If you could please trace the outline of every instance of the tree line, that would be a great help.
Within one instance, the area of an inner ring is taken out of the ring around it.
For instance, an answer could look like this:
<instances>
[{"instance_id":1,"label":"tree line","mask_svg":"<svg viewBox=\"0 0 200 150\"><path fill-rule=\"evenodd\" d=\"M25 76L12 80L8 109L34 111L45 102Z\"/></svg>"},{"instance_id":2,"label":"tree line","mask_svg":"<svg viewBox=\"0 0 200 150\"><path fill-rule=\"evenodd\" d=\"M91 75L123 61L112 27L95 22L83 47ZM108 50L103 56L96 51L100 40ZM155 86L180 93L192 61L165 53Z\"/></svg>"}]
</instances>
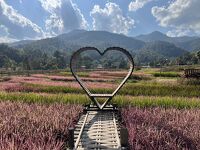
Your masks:
<instances>
[{"instance_id":1,"label":"tree line","mask_svg":"<svg viewBox=\"0 0 200 150\"><path fill-rule=\"evenodd\" d=\"M0 68L15 70L41 70L64 69L68 67L69 67L69 63L72 51L55 51L51 53L48 53L39 49L35 50L31 50L17 49L10 47L4 44L0 44ZM175 65L185 65L200 64L200 49L199 51L191 53L188 52L181 56L172 59L166 58L163 56L159 56L151 52L146 51L148 52L140 53L139 55L132 53L133 56L135 61L136 65L148 65L152 66ZM84 66L89 69L90 68L97 67L99 63L103 66L107 68L125 68L127 67L127 63L125 59L119 55L114 55L116 56L111 55L99 60L96 59L92 60L89 56L85 55L78 60L79 66Z\"/></svg>"},{"instance_id":2,"label":"tree line","mask_svg":"<svg viewBox=\"0 0 200 150\"><path fill-rule=\"evenodd\" d=\"M45 70L58 69L62 69L66 68L69 63L69 59L70 55L65 52L55 51L53 54L49 54L40 50L28 51L24 51L26 50L12 48L4 44L1 44L0 47L0 68L2 68L14 70Z\"/></svg>"}]
</instances>

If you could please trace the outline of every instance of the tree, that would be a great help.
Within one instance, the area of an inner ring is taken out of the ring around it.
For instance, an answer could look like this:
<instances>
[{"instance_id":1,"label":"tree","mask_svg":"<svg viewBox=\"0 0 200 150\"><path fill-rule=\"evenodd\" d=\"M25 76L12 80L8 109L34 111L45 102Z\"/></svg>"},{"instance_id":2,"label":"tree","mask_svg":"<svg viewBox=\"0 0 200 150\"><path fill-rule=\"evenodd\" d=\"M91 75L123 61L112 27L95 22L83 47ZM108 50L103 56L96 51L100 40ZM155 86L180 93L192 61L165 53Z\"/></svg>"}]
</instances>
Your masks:
<instances>
[{"instance_id":1,"label":"tree","mask_svg":"<svg viewBox=\"0 0 200 150\"><path fill-rule=\"evenodd\" d=\"M55 51L53 55L56 59L56 60L58 67L58 68L62 68L63 70L66 66L66 61L64 53L63 53L59 51Z\"/></svg>"},{"instance_id":2,"label":"tree","mask_svg":"<svg viewBox=\"0 0 200 150\"><path fill-rule=\"evenodd\" d=\"M181 56L176 59L179 65L188 65L197 64L198 63L198 59L196 55L194 54L196 53L188 53L190 52L186 53L185 54Z\"/></svg>"},{"instance_id":3,"label":"tree","mask_svg":"<svg viewBox=\"0 0 200 150\"><path fill-rule=\"evenodd\" d=\"M86 69L91 69L93 62L92 64L93 60L88 56L83 56L81 61L81 65L82 65L86 67Z\"/></svg>"},{"instance_id":4,"label":"tree","mask_svg":"<svg viewBox=\"0 0 200 150\"><path fill-rule=\"evenodd\" d=\"M11 61L8 57L4 55L0 55L0 67L3 67L8 68L12 66L12 62Z\"/></svg>"},{"instance_id":5,"label":"tree","mask_svg":"<svg viewBox=\"0 0 200 150\"><path fill-rule=\"evenodd\" d=\"M119 68L123 69L127 68L127 62L123 59L121 59L119 66Z\"/></svg>"},{"instance_id":6,"label":"tree","mask_svg":"<svg viewBox=\"0 0 200 150\"><path fill-rule=\"evenodd\" d=\"M27 76L30 76L29 70L30 72L31 68L28 56L24 56L23 65L23 69L27 71Z\"/></svg>"},{"instance_id":7,"label":"tree","mask_svg":"<svg viewBox=\"0 0 200 150\"><path fill-rule=\"evenodd\" d=\"M200 62L200 51L197 52L197 57Z\"/></svg>"}]
</instances>

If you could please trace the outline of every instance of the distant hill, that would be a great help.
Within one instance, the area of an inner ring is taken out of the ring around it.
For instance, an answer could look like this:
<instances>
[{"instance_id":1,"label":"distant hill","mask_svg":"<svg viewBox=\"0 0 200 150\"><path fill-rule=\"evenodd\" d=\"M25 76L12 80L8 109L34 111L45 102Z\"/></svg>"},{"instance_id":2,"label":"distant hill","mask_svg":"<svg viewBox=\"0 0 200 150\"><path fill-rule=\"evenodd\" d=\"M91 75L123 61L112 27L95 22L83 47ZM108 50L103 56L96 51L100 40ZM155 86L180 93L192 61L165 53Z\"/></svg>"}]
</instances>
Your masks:
<instances>
[{"instance_id":1,"label":"distant hill","mask_svg":"<svg viewBox=\"0 0 200 150\"><path fill-rule=\"evenodd\" d=\"M200 50L200 38L196 39L185 42L176 43L177 46L184 48L190 51L195 51Z\"/></svg>"},{"instance_id":2,"label":"distant hill","mask_svg":"<svg viewBox=\"0 0 200 150\"><path fill-rule=\"evenodd\" d=\"M147 42L162 41L168 41L170 38L164 34L158 31L155 31L149 34L145 34L144 36L144 34L134 37L137 39Z\"/></svg>"},{"instance_id":3,"label":"distant hill","mask_svg":"<svg viewBox=\"0 0 200 150\"><path fill-rule=\"evenodd\" d=\"M8 43L8 46L18 48L22 47L27 44L29 44L35 41L33 40L24 40L20 41L12 43Z\"/></svg>"},{"instance_id":4,"label":"distant hill","mask_svg":"<svg viewBox=\"0 0 200 150\"><path fill-rule=\"evenodd\" d=\"M176 37L170 37L166 35L161 32L157 31L155 31L153 32L148 34L136 36L135 38L146 42L162 41L174 43L178 43L191 41L200 38L195 36L193 37L188 36Z\"/></svg>"},{"instance_id":5,"label":"distant hill","mask_svg":"<svg viewBox=\"0 0 200 150\"><path fill-rule=\"evenodd\" d=\"M141 40L145 42L152 42L159 41L163 41L175 44L175 45L184 49L188 51L191 51L195 49L193 48L199 47L196 45L198 45L196 41L197 39L198 41L199 37L194 37L196 36L192 37L188 36L178 37L170 37L158 31L155 31L149 34L136 36L135 38Z\"/></svg>"},{"instance_id":6,"label":"distant hill","mask_svg":"<svg viewBox=\"0 0 200 150\"><path fill-rule=\"evenodd\" d=\"M167 39L168 37L164 35L160 34L158 38L154 35L156 41L145 42L132 37L130 37L120 34L116 34L104 31L91 31L79 30L75 30L68 33L63 34L56 37L48 38L40 40L34 41L23 41L16 43L10 45L14 47L21 49L27 53L28 52L40 51L52 55L56 51L61 51L65 53L70 57L71 53L76 50L82 47L89 46L96 47L101 50L105 50L107 47L116 46L122 47L128 50L134 56L136 60L141 60L138 62L144 63L151 62L155 60L166 59L171 59L183 55L186 51L183 49L178 47L174 44L169 42L157 40L157 39ZM155 32L154 34L159 34Z\"/></svg>"},{"instance_id":7,"label":"distant hill","mask_svg":"<svg viewBox=\"0 0 200 150\"><path fill-rule=\"evenodd\" d=\"M72 31L72 33L61 35L56 38L60 38L59 39L67 42L76 43L81 46L92 46L96 47L100 49L104 49L108 47L109 46L120 46L126 48L130 50L134 50L142 48L145 44L145 42L132 38L126 36L121 34L116 34L104 31L89 31L76 34L73 34L73 36L69 36L69 34L71 34L75 31ZM77 32L76 29L75 32Z\"/></svg>"},{"instance_id":8,"label":"distant hill","mask_svg":"<svg viewBox=\"0 0 200 150\"><path fill-rule=\"evenodd\" d=\"M156 41L154 42L150 42L146 43L146 45L141 49L144 51L148 51L152 52L157 53L165 57L169 57L167 58L173 57L177 57L182 55L187 52L187 51L181 48L176 47L174 44L168 42L160 41Z\"/></svg>"},{"instance_id":9,"label":"distant hill","mask_svg":"<svg viewBox=\"0 0 200 150\"><path fill-rule=\"evenodd\" d=\"M74 30L74 31L51 38L44 39L25 44L22 47L23 49L28 50L34 50L39 49L45 52L50 53L51 53L58 50L61 51L73 51L86 46L91 46L96 47L103 50L104 49L111 46L118 46L123 47L132 51L140 49L145 45L145 42L129 37L123 35L117 34L112 33L104 31L92 31L78 30Z\"/></svg>"}]
</instances>

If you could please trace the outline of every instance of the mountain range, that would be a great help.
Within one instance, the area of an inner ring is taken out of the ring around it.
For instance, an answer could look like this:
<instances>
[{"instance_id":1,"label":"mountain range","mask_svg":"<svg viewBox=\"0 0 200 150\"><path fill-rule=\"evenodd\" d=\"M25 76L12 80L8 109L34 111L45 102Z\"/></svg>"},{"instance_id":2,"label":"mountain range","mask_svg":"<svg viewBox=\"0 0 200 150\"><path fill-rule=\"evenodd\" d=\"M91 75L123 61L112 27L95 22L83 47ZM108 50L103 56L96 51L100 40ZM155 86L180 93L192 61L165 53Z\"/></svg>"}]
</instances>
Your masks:
<instances>
[{"instance_id":1,"label":"mountain range","mask_svg":"<svg viewBox=\"0 0 200 150\"><path fill-rule=\"evenodd\" d=\"M69 58L73 51L77 50L82 47L90 46L91 47L95 47L102 51L109 47L121 47L127 49L134 57L135 62L139 64L146 64L150 63L157 64L166 60L172 60L183 55L187 53L193 53L198 50L200 50L200 37L191 37L187 36L181 37L170 37L160 32L156 31L149 34L136 36L137 37L131 37L120 34L111 33L106 31L91 31L79 30L75 30L68 33L63 34L55 37L38 40L26 40L13 43L9 43L8 45L13 48L25 51L26 53L30 51L32 54L35 50L36 53L45 53L52 56L56 51L64 52L67 56Z\"/></svg>"},{"instance_id":2,"label":"mountain range","mask_svg":"<svg viewBox=\"0 0 200 150\"><path fill-rule=\"evenodd\" d=\"M182 55L188 51L190 52L196 50L200 49L200 37L191 37L187 36L181 37L170 37L160 32L156 31L149 34L136 36L137 37L131 37L120 34L111 33L106 31L91 31L79 30L75 30L68 33L63 34L55 37L38 40L32 41L34 40L18 41L20 42L10 43L9 46L20 49L29 50L40 50L47 53L52 53L56 51L63 51L70 52L78 49L82 47L89 46L96 47L102 50L106 49L107 47L116 46L122 47L128 50L133 54L138 55L141 53L152 53L161 57L172 58Z\"/></svg>"},{"instance_id":3,"label":"mountain range","mask_svg":"<svg viewBox=\"0 0 200 150\"><path fill-rule=\"evenodd\" d=\"M145 44L145 42L129 37L123 35L117 34L112 33L104 31L92 31L78 30L74 30L74 31L51 38L44 39L35 41L22 41L14 43L11 43L10 46L12 46L16 48L22 48L27 50L32 49L41 49L42 51L49 52L53 52L57 50L64 51L71 51L87 46L96 47L102 50L108 47L115 46L123 47L127 49L132 50L141 49Z\"/></svg>"},{"instance_id":4,"label":"mountain range","mask_svg":"<svg viewBox=\"0 0 200 150\"><path fill-rule=\"evenodd\" d=\"M1 59L0 66L4 67L13 66L23 66L23 64L30 64L32 69L44 69L61 68L65 68L69 63L70 58L73 51L77 50L82 47L90 46L91 47L95 47L102 51L109 47L121 47L127 49L131 53L134 58L135 63L138 65L145 65L149 64L155 66L161 64L165 62L173 62L177 57L182 58L179 56L187 56L192 57L196 55L194 51L200 50L200 37L191 37L187 36L183 37L170 37L160 32L156 31L149 34L132 37L121 34L117 34L104 31L95 31L75 30L55 37L38 40L24 40L17 42L4 44L0 44L0 53ZM109 61L114 61L112 55Z\"/></svg>"},{"instance_id":5,"label":"mountain range","mask_svg":"<svg viewBox=\"0 0 200 150\"><path fill-rule=\"evenodd\" d=\"M186 50L189 51L194 51L200 49L200 37L195 36L191 37L190 36L176 37L170 37L158 31L155 31L149 34L136 36L135 38L142 41L147 42L163 41L175 44L176 46Z\"/></svg>"},{"instance_id":6,"label":"mountain range","mask_svg":"<svg viewBox=\"0 0 200 150\"><path fill-rule=\"evenodd\" d=\"M46 49L46 46L51 47L50 49L54 49L53 46L56 49L64 50L65 49L72 49L85 46L95 46L101 49L110 46L122 46L125 48L133 50L137 50L142 48L150 43L152 44L152 43L156 44L160 42L160 43L164 44L169 43L173 44L177 47L181 48L187 51L194 51L200 49L200 37L195 36L191 37L192 36L174 37L170 37L158 31L155 31L151 33L134 37L130 37L120 34L116 34L104 31L93 31L79 30L75 30L68 33L63 34L56 37L39 40L23 40L18 42L10 43L9 46L17 48L29 48L29 46L33 46L40 47ZM51 45L46 45L47 43Z\"/></svg>"}]
</instances>

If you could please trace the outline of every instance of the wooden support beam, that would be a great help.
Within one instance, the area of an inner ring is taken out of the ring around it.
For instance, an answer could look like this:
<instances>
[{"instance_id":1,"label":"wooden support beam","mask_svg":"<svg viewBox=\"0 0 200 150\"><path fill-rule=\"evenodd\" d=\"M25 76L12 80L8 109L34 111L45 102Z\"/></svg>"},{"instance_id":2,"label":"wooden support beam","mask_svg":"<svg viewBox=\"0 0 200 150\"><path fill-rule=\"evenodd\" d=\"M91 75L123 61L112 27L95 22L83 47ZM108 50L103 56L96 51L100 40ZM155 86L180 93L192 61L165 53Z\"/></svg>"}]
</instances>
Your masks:
<instances>
[{"instance_id":1,"label":"wooden support beam","mask_svg":"<svg viewBox=\"0 0 200 150\"><path fill-rule=\"evenodd\" d=\"M125 128L121 128L120 131L120 140L122 149L128 149L128 130Z\"/></svg>"},{"instance_id":2,"label":"wooden support beam","mask_svg":"<svg viewBox=\"0 0 200 150\"><path fill-rule=\"evenodd\" d=\"M70 150L74 149L74 128L72 127L70 128L68 128L69 134L69 138L68 142L69 148Z\"/></svg>"}]
</instances>

